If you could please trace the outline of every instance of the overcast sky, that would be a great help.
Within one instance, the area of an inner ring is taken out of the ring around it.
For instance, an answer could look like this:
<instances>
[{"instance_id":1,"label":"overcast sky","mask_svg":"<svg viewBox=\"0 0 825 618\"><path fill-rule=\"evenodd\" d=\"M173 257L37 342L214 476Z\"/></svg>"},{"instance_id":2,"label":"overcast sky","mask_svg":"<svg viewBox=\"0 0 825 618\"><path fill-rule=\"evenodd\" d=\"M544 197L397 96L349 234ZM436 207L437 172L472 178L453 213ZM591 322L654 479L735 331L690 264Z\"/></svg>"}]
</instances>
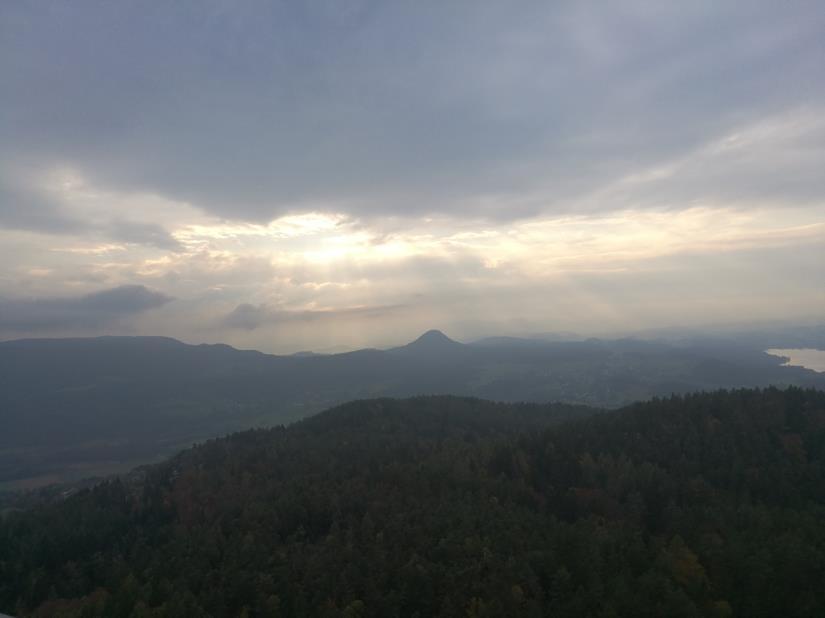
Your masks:
<instances>
[{"instance_id":1,"label":"overcast sky","mask_svg":"<svg viewBox=\"0 0 825 618\"><path fill-rule=\"evenodd\" d=\"M791 1L623 2L430 2L197 0L170 2L8 0L0 3L0 338L108 334L164 334L192 342L222 342L276 352L400 343L431 327L458 338L557 331L599 333L753 320L810 320L825 317L825 3Z\"/></svg>"}]
</instances>

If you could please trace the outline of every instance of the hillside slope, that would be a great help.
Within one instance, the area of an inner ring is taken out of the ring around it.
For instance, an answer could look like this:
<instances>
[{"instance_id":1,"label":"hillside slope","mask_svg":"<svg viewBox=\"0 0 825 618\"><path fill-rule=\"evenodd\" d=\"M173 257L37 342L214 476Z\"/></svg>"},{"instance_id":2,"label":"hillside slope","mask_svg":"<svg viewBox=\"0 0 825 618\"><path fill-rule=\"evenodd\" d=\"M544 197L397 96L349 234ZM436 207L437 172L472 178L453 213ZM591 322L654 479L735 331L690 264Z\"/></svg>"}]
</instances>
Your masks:
<instances>
[{"instance_id":1,"label":"hillside slope","mask_svg":"<svg viewBox=\"0 0 825 618\"><path fill-rule=\"evenodd\" d=\"M658 400L544 429L560 420L589 414L580 408L509 405L442 397L354 402L286 428L252 431L207 443L124 480L109 482L57 504L9 516L0 527L0 610L39 616L232 616L813 616L825 613L825 419L825 392L771 389L722 392Z\"/></svg>"}]
</instances>

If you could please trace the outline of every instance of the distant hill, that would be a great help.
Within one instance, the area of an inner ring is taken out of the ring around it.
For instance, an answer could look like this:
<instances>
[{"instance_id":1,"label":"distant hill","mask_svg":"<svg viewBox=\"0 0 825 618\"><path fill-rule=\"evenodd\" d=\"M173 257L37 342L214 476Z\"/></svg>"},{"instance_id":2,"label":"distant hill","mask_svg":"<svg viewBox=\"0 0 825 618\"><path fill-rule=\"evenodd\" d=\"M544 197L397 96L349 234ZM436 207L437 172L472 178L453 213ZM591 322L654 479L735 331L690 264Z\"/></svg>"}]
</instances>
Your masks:
<instances>
[{"instance_id":1,"label":"distant hill","mask_svg":"<svg viewBox=\"0 0 825 618\"><path fill-rule=\"evenodd\" d=\"M534 347L547 345L548 341L543 341L545 340L503 336L497 337L489 337L472 342L470 345L478 347Z\"/></svg>"},{"instance_id":2,"label":"distant hill","mask_svg":"<svg viewBox=\"0 0 825 618\"><path fill-rule=\"evenodd\" d=\"M630 339L620 340L552 341L499 339L471 346L457 342L438 331L429 331L410 344L389 350L370 349L338 354L277 356L220 345L187 345L173 339L153 337L21 340L0 343L0 488L33 486L115 472L168 455L196 441L246 428L291 422L341 402L365 397L452 394L506 401L560 401L602 407L615 407L654 396L730 387L777 385L825 386L825 376L796 367L782 367L780 359L729 341L704 341L680 345Z\"/></svg>"},{"instance_id":3,"label":"distant hill","mask_svg":"<svg viewBox=\"0 0 825 618\"><path fill-rule=\"evenodd\" d=\"M453 616L808 617L825 614L825 392L792 388L708 393L653 401L606 413L564 405L500 404L452 396L351 402L285 428L251 431L204 443L167 461L32 510L8 514L0 523L0 609L34 617L105 616L332 616L336 617Z\"/></svg>"},{"instance_id":4,"label":"distant hill","mask_svg":"<svg viewBox=\"0 0 825 618\"><path fill-rule=\"evenodd\" d=\"M459 352L466 350L466 346L451 339L442 332L438 330L431 330L426 332L414 341L404 346L391 349L390 352L422 355L428 355L437 356L445 353L449 354Z\"/></svg>"}]
</instances>

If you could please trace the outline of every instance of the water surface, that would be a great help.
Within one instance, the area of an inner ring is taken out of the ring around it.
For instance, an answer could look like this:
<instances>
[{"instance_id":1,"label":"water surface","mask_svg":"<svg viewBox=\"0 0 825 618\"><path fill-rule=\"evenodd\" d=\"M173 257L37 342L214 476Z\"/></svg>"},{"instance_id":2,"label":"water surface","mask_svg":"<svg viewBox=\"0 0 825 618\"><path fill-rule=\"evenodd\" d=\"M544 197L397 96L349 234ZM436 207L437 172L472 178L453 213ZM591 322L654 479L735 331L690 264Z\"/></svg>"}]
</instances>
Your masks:
<instances>
[{"instance_id":1,"label":"water surface","mask_svg":"<svg viewBox=\"0 0 825 618\"><path fill-rule=\"evenodd\" d=\"M776 356L785 357L789 359L783 364L789 366L799 366L819 372L825 372L825 350L811 349L767 349L766 353Z\"/></svg>"}]
</instances>

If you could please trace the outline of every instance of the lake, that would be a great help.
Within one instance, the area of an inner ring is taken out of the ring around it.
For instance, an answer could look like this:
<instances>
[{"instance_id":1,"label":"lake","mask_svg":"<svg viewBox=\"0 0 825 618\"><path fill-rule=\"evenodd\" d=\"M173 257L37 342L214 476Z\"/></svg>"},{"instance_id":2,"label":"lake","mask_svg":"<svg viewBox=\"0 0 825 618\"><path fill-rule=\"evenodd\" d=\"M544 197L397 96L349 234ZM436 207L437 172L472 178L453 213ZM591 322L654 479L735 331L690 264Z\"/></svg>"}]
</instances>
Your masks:
<instances>
[{"instance_id":1,"label":"lake","mask_svg":"<svg viewBox=\"0 0 825 618\"><path fill-rule=\"evenodd\" d=\"M766 353L776 356L785 357L789 359L783 365L800 366L819 372L825 372L825 350L811 349L767 349Z\"/></svg>"}]
</instances>

